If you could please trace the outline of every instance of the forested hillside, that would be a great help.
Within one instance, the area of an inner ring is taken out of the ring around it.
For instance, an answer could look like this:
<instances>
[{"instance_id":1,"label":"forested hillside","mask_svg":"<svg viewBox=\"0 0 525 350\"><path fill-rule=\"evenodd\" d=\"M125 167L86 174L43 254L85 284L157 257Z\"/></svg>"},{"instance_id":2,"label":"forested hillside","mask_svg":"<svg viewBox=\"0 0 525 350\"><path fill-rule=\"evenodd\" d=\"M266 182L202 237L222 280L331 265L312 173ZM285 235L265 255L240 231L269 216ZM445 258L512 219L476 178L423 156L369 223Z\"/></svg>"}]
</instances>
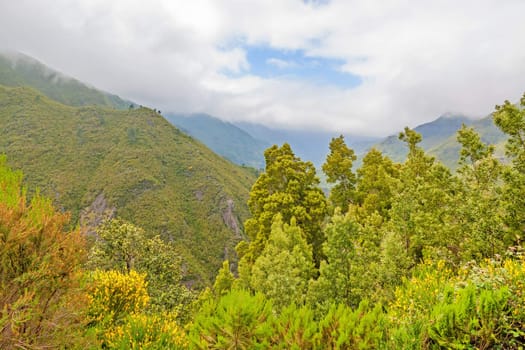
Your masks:
<instances>
[{"instance_id":1,"label":"forested hillside","mask_svg":"<svg viewBox=\"0 0 525 350\"><path fill-rule=\"evenodd\" d=\"M328 199L321 190L314 165L297 157L288 143L265 150L265 169L254 183L247 202L250 214L244 225L248 237L237 245L238 273L233 274L230 261L225 260L212 285L196 296L181 284L182 271L177 253L161 237L166 231L146 235L141 228L120 219L105 221L96 229L97 238L87 246L79 231L70 229L67 216L56 211L47 200L38 194L29 202L21 185L22 175L7 168L4 157L0 159L0 225L3 245L0 254L0 302L4 305L0 319L0 345L5 349L50 347L124 349L464 349L521 349L525 344L525 253L522 243L525 227L525 95L519 107L508 102L496 107L492 120L508 139L504 150L510 162L504 165L494 156L495 146L484 143L474 129L464 126L455 135L460 146L460 167L455 174L421 149L422 136L408 127L398 136L408 149L407 161L396 163L374 148L368 152L357 172L351 169L356 157L342 136L331 140L329 154L321 169L333 187ZM131 150L139 143L156 149L147 136L147 127L160 122L151 110L120 112L113 117L121 124L133 116L145 118L144 125L135 120L139 133L115 133L110 139L115 148L122 137ZM4 88L0 105L40 96L31 90ZM118 173L105 172L103 178L92 173L97 183L119 182L118 175L130 170L117 162ZM17 117L5 124L14 129L25 115L12 110ZM30 141L22 136L9 142L19 148ZM94 113L97 109L70 109L70 119L77 113ZM65 107L40 97L49 109ZM39 169L33 166L26 177L37 178ZM143 192L132 192L136 201L143 201ZM31 149L48 141L39 136ZM209 242L201 241L198 249L210 248ZM53 137L68 138L63 130ZM46 157L45 146L37 156ZM158 179L145 178L158 186ZM60 166L61 157L52 160ZM124 150L118 153L128 159Z\"/></svg>"},{"instance_id":2,"label":"forested hillside","mask_svg":"<svg viewBox=\"0 0 525 350\"><path fill-rule=\"evenodd\" d=\"M408 150L407 160L397 164L374 148L367 153L360 168L353 173L354 151L347 147L343 137L331 139L329 154L322 168L329 182L335 184L328 199L321 195L312 165L297 158L287 144L266 150L266 171L259 177L250 194L249 204L252 217L246 221L246 230L251 242L241 242L236 249L240 255L239 276L235 278L225 264L217 277L212 294L196 314L189 336L196 348L258 348L345 349L459 349L482 348L521 349L525 344L524 305L525 259L523 251L525 174L525 150L523 139L525 128L525 95L519 107L507 102L497 107L493 117L495 124L509 138L504 152L511 163L504 166L495 155L495 146L484 143L473 128L462 126L455 137L461 146L459 171L455 175L423 150L421 135L407 127L398 137Z\"/></svg>"},{"instance_id":3,"label":"forested hillside","mask_svg":"<svg viewBox=\"0 0 525 350\"><path fill-rule=\"evenodd\" d=\"M24 180L33 193L37 189L52 200L59 210L72 212L72 224L93 227L107 217L118 216L142 227L151 234L158 234L166 241L172 243L179 255L183 257L186 279L208 283L224 259L235 259L234 247L243 237L242 223L248 214L246 203L248 192L255 178L251 170L239 167L218 156L201 144L169 124L161 115L147 108L130 109L122 111L94 106L70 107L51 100L33 89L20 87L15 88L0 86L0 154L7 154L9 166L25 172Z\"/></svg>"},{"instance_id":4,"label":"forested hillside","mask_svg":"<svg viewBox=\"0 0 525 350\"><path fill-rule=\"evenodd\" d=\"M74 106L79 106L96 105L121 109L127 109L132 103L124 100L117 96L103 92L87 85L77 80L50 68L33 58L17 52L0 51L0 84L8 86L27 86L32 87L52 99L67 105Z\"/></svg>"}]
</instances>

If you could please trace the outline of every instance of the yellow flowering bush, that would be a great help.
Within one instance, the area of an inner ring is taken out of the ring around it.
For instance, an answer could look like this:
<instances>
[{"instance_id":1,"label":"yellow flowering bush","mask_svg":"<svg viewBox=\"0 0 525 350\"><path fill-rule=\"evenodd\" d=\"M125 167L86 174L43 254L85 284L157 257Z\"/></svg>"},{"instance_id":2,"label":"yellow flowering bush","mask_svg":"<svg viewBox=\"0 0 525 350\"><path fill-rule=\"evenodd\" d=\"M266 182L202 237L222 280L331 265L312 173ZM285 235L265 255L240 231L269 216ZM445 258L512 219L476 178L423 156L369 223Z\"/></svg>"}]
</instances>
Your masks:
<instances>
[{"instance_id":1,"label":"yellow flowering bush","mask_svg":"<svg viewBox=\"0 0 525 350\"><path fill-rule=\"evenodd\" d=\"M444 262L426 262L417 268L412 277L408 279L396 290L394 299L388 306L389 340L391 348L418 349L424 345L430 348L436 347L451 348L489 348L497 345L503 348L516 349L525 344L525 260L522 256L504 259L488 259L482 263L472 262L464 265L455 273L447 267Z\"/></svg>"},{"instance_id":2,"label":"yellow flowering bush","mask_svg":"<svg viewBox=\"0 0 525 350\"><path fill-rule=\"evenodd\" d=\"M176 322L176 313L163 313L161 314L132 314L128 316L125 323L107 330L104 335L105 340L104 344L107 349L138 349L142 350L165 349L187 349L189 344L185 332Z\"/></svg>"},{"instance_id":3,"label":"yellow flowering bush","mask_svg":"<svg viewBox=\"0 0 525 350\"><path fill-rule=\"evenodd\" d=\"M442 297L442 293L445 285L450 283L454 278L454 274L446 265L444 261L432 262L434 261L427 261L419 266L411 278L404 281L403 285L395 291L395 298L389 306L389 314L394 322L401 322L412 323L412 317L417 317L421 311L428 310Z\"/></svg>"},{"instance_id":4,"label":"yellow flowering bush","mask_svg":"<svg viewBox=\"0 0 525 350\"><path fill-rule=\"evenodd\" d=\"M88 287L89 297L89 314L92 324L103 323L113 323L123 318L129 314L138 312L145 308L149 301L149 296L147 292L147 284L145 281L146 275L132 270L128 274L124 274L117 271L102 271L98 270L92 273L92 284Z\"/></svg>"}]
</instances>

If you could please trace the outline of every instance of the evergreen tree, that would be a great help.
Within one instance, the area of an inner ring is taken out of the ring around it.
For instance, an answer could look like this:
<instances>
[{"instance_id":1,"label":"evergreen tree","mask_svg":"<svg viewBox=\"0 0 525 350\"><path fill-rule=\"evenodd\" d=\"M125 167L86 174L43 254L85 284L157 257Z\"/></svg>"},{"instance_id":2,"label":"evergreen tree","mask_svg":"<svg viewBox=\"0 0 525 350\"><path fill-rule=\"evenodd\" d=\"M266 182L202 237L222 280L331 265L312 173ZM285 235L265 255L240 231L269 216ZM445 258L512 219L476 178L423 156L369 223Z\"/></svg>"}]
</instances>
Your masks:
<instances>
[{"instance_id":1,"label":"evergreen tree","mask_svg":"<svg viewBox=\"0 0 525 350\"><path fill-rule=\"evenodd\" d=\"M511 230L509 238L513 240L515 245L523 241L525 230L525 128L525 93L520 102L520 106L517 106L506 100L502 106L496 106L496 110L493 115L494 122L499 129L509 136L506 145L506 154L512 161L512 167L507 168L504 174L505 185L504 190L504 195L506 214L504 220Z\"/></svg>"},{"instance_id":2,"label":"evergreen tree","mask_svg":"<svg viewBox=\"0 0 525 350\"><path fill-rule=\"evenodd\" d=\"M283 224L281 214L275 216L269 239L262 253L253 265L250 285L253 290L261 293L271 300L277 311L292 303L303 304L307 289L308 282L313 275L314 270L311 249L302 236L302 232L293 219L290 225Z\"/></svg>"},{"instance_id":3,"label":"evergreen tree","mask_svg":"<svg viewBox=\"0 0 525 350\"><path fill-rule=\"evenodd\" d=\"M362 165L357 171L357 185L356 198L363 211L365 216L371 214L376 211L382 216L387 218L392 204L392 199L397 190L399 180L399 168L398 164L394 164L388 157L384 156L377 149L373 148L364 156Z\"/></svg>"},{"instance_id":4,"label":"evergreen tree","mask_svg":"<svg viewBox=\"0 0 525 350\"><path fill-rule=\"evenodd\" d=\"M458 217L461 221L462 230L458 232L464 239L461 245L463 260L478 259L485 257L494 257L495 253L502 254L505 249L505 229L500 212L502 205L499 187L499 182L502 171L502 166L494 156L494 146L484 144L479 136L474 130L463 125L459 131L457 138L462 147L460 155L458 174L463 182L462 191L458 192L457 209Z\"/></svg>"},{"instance_id":5,"label":"evergreen tree","mask_svg":"<svg viewBox=\"0 0 525 350\"><path fill-rule=\"evenodd\" d=\"M211 298L202 306L195 316L190 328L190 339L194 348L201 349L230 349L234 350L249 349L264 349L269 348L269 342L272 331L271 326L273 322L272 304L260 294L252 295L248 291L233 290L217 300Z\"/></svg>"},{"instance_id":6,"label":"evergreen tree","mask_svg":"<svg viewBox=\"0 0 525 350\"><path fill-rule=\"evenodd\" d=\"M357 307L362 299L374 299L378 296L376 292L378 288L378 264L380 252L380 243L381 239L379 235L382 218L376 213L359 222L351 207L350 211L344 216L337 211L325 229L326 239L323 248L326 258L321 264L318 279L310 282L308 298L309 304L323 312L327 311L327 307L332 303L343 304L353 307Z\"/></svg>"},{"instance_id":7,"label":"evergreen tree","mask_svg":"<svg viewBox=\"0 0 525 350\"><path fill-rule=\"evenodd\" d=\"M451 261L459 261L458 252L461 239L457 233L458 229L455 223L454 217L456 208L455 197L459 184L447 168L440 164L435 162L433 157L428 156L418 145L422 137L415 131L405 128L405 132L400 134L400 139L406 142L409 149L408 158L401 168L399 189L393 200L390 212L390 220L383 228L385 239L383 247L386 251L398 252L401 245L405 257L393 256L383 261L384 276L391 274L387 270L402 272L401 276L392 276L391 281L396 281L425 258L445 257ZM389 265L396 262L401 263L400 267L393 267ZM391 254L382 254L386 258Z\"/></svg>"},{"instance_id":8,"label":"evergreen tree","mask_svg":"<svg viewBox=\"0 0 525 350\"><path fill-rule=\"evenodd\" d=\"M312 246L314 260L318 266L322 256L321 247L323 241L322 224L327 213L327 206L325 197L319 186L319 180L316 176L315 168L311 162L304 162L299 158L295 156L288 144L279 147L274 145L265 151L266 166L265 172L260 175L252 188L248 203L252 217L245 222L245 230L250 240L250 243L242 242L237 246L237 251L241 259L239 265L239 273L243 284L247 288L251 273L251 268L264 249L268 241L275 215L280 214L283 222L289 222L294 218L296 225L301 229L308 244Z\"/></svg>"},{"instance_id":9,"label":"evergreen tree","mask_svg":"<svg viewBox=\"0 0 525 350\"><path fill-rule=\"evenodd\" d=\"M520 101L520 106L517 106L506 100L502 106L496 106L496 110L493 115L494 122L499 129L509 136L506 146L506 155L511 158L515 169L520 173L525 174L525 93Z\"/></svg>"},{"instance_id":10,"label":"evergreen tree","mask_svg":"<svg viewBox=\"0 0 525 350\"><path fill-rule=\"evenodd\" d=\"M215 297L220 297L230 292L234 284L235 280L234 276L230 270L229 260L224 261L222 266L218 273L213 286L213 290Z\"/></svg>"},{"instance_id":11,"label":"evergreen tree","mask_svg":"<svg viewBox=\"0 0 525 350\"><path fill-rule=\"evenodd\" d=\"M335 184L330 191L330 200L334 207L340 207L343 213L347 211L350 203L354 202L354 194L356 179L356 177L352 170L353 163L357 158L352 149L348 148L344 141L344 137L341 135L338 137L332 139L329 145L330 151L322 168L323 172L327 175L327 182Z\"/></svg>"},{"instance_id":12,"label":"evergreen tree","mask_svg":"<svg viewBox=\"0 0 525 350\"><path fill-rule=\"evenodd\" d=\"M327 239L323 246L323 250L327 260L321 262L319 279L310 283L309 300L310 304L315 305L320 305L325 307L331 303L350 305L358 305L358 298L354 290L357 279L363 277L355 274L354 263L356 259L356 254L354 243L358 235L359 227L355 222L346 218L338 212L332 217L332 221L325 229Z\"/></svg>"}]
</instances>

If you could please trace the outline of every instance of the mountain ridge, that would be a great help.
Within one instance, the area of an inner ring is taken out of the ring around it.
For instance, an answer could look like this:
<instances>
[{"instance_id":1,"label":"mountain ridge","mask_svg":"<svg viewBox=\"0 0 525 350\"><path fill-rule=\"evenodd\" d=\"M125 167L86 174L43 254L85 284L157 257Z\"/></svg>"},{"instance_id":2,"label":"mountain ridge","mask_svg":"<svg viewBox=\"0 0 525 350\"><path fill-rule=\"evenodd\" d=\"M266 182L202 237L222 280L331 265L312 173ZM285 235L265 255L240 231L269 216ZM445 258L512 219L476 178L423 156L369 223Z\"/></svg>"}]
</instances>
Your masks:
<instances>
[{"instance_id":1,"label":"mountain ridge","mask_svg":"<svg viewBox=\"0 0 525 350\"><path fill-rule=\"evenodd\" d=\"M461 147L456 138L457 132L463 124L472 128L479 133L483 142L490 144L494 144L496 148L496 156L502 159L504 158L504 144L506 137L493 123L491 114L479 119L470 118L463 115L457 115L448 113L439 117L433 121L422 124L413 129L422 135L421 147L427 152L452 170L455 170L458 166L459 154ZM396 162L403 162L406 157L408 151L404 143L398 139L397 135L390 135L381 142L373 146Z\"/></svg>"},{"instance_id":2,"label":"mountain ridge","mask_svg":"<svg viewBox=\"0 0 525 350\"><path fill-rule=\"evenodd\" d=\"M172 243L184 260L186 281L208 284L225 258L235 261L234 247L243 237L242 224L248 215L247 201L249 189L255 180L253 171L235 165L219 156L173 126L158 113L146 108L122 110L97 106L71 107L52 100L32 88L0 86L0 153L6 154L9 166L23 171L28 188L38 188L60 208L72 212L73 223L78 223L81 217L88 222L106 210L145 229L152 234L160 234L163 239Z\"/></svg>"},{"instance_id":3,"label":"mountain ridge","mask_svg":"<svg viewBox=\"0 0 525 350\"><path fill-rule=\"evenodd\" d=\"M220 155L239 165L249 166L258 169L263 169L265 164L263 154L265 149L271 146L270 143L257 139L241 128L232 123L227 122L203 113L189 114L184 115L182 114L166 113L166 119L179 128L200 141Z\"/></svg>"},{"instance_id":4,"label":"mountain ridge","mask_svg":"<svg viewBox=\"0 0 525 350\"><path fill-rule=\"evenodd\" d=\"M118 109L126 109L135 104L119 97L119 96L99 90L63 73L49 67L36 59L19 52L9 51L0 51L0 84L7 86L29 86L36 89L51 99L72 106L80 106L95 105L115 108Z\"/></svg>"}]
</instances>

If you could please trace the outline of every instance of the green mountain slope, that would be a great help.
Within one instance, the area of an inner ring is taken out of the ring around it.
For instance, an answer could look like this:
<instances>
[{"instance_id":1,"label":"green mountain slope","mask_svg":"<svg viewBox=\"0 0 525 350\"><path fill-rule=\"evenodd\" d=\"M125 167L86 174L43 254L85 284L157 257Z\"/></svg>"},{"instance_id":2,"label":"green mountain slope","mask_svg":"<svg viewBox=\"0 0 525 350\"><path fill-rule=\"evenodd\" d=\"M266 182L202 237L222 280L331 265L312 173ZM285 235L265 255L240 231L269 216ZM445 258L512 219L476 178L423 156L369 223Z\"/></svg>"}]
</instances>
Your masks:
<instances>
[{"instance_id":1,"label":"green mountain slope","mask_svg":"<svg viewBox=\"0 0 525 350\"><path fill-rule=\"evenodd\" d=\"M431 122L420 125L413 129L422 135L422 139L421 146L426 150L436 147L451 136L455 135L456 131L460 128L463 123L468 125L472 123L472 119L462 116L449 115L442 115L437 119ZM399 140L397 134L388 137L374 147L377 148L396 162L403 162L408 152L405 143Z\"/></svg>"},{"instance_id":2,"label":"green mountain slope","mask_svg":"<svg viewBox=\"0 0 525 350\"><path fill-rule=\"evenodd\" d=\"M504 133L499 130L494 124L492 118L492 114L479 120L473 122L469 125L480 134L482 141L486 143L495 145L495 155L503 161L505 158L505 143L507 139ZM429 149L428 152L440 160L451 169L456 169L458 165L459 153L461 148L456 139L456 133L441 141L441 143Z\"/></svg>"},{"instance_id":3,"label":"green mountain slope","mask_svg":"<svg viewBox=\"0 0 525 350\"><path fill-rule=\"evenodd\" d=\"M456 133L463 124L473 127L480 135L484 142L496 145L496 154L503 158L504 151L505 135L493 124L491 115L478 120L474 120L463 116L446 115L440 117L434 121L419 126L413 129L421 134L423 139L421 145L425 150L451 169L455 170L458 165L460 146L456 139ZM397 135L391 135L375 146L394 161L401 162L406 158L407 152L406 145L398 139Z\"/></svg>"},{"instance_id":4,"label":"green mountain slope","mask_svg":"<svg viewBox=\"0 0 525 350\"><path fill-rule=\"evenodd\" d=\"M46 66L38 61L21 53L7 52L0 51L0 84L8 86L29 86L34 88L41 92L48 97L64 104L72 106L98 105L120 109L127 109L132 103L124 100L115 95L109 94L88 86L77 80L67 76Z\"/></svg>"},{"instance_id":5,"label":"green mountain slope","mask_svg":"<svg viewBox=\"0 0 525 350\"><path fill-rule=\"evenodd\" d=\"M248 133L232 124L210 116L205 114L180 115L176 114L167 114L166 118L173 124L199 140L217 153L237 164L250 166L257 169L264 168L264 150L272 145L268 142L262 141L253 137Z\"/></svg>"},{"instance_id":6,"label":"green mountain slope","mask_svg":"<svg viewBox=\"0 0 525 350\"><path fill-rule=\"evenodd\" d=\"M233 246L242 238L241 224L248 214L246 203L249 190L256 177L250 170L236 166L215 154L200 143L175 128L160 115L149 109L143 108L122 111L100 107L70 107L51 100L33 89L20 87L15 88L0 86L0 153L7 154L9 165L16 169L22 169L30 189L36 186L60 208L71 211L75 222L94 223L105 213L113 213L173 242L184 259L187 279L209 282L224 258L233 258Z\"/></svg>"}]
</instances>

